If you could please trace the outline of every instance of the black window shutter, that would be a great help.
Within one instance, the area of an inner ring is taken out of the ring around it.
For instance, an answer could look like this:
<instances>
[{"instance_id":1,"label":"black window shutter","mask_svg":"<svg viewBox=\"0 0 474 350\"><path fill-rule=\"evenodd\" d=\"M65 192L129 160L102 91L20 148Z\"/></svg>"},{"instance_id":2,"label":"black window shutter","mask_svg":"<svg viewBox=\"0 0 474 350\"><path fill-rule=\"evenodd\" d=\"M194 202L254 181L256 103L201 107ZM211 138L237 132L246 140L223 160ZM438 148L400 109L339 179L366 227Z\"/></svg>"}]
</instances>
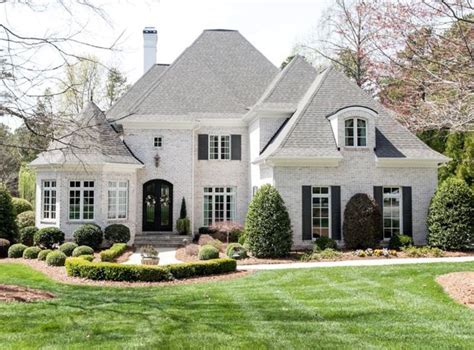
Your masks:
<instances>
[{"instance_id":1,"label":"black window shutter","mask_svg":"<svg viewBox=\"0 0 474 350\"><path fill-rule=\"evenodd\" d=\"M379 207L382 219L380 222L379 235L379 239L383 239L383 191L383 187L381 186L374 186L373 190L374 192L374 199L378 206Z\"/></svg>"},{"instance_id":2,"label":"black window shutter","mask_svg":"<svg viewBox=\"0 0 474 350\"><path fill-rule=\"evenodd\" d=\"M209 141L208 134L199 134L198 137L198 160L208 160L208 143Z\"/></svg>"},{"instance_id":3,"label":"black window shutter","mask_svg":"<svg viewBox=\"0 0 474 350\"><path fill-rule=\"evenodd\" d=\"M412 231L412 188L410 187L402 187L402 199L403 221L403 229L401 233L406 234L404 235L412 236L413 232Z\"/></svg>"},{"instance_id":4,"label":"black window shutter","mask_svg":"<svg viewBox=\"0 0 474 350\"><path fill-rule=\"evenodd\" d=\"M312 198L312 190L311 186L302 186L302 236L303 240L312 240L312 202L311 204Z\"/></svg>"},{"instance_id":5,"label":"black window shutter","mask_svg":"<svg viewBox=\"0 0 474 350\"><path fill-rule=\"evenodd\" d=\"M231 160L241 160L241 135L231 135Z\"/></svg>"},{"instance_id":6,"label":"black window shutter","mask_svg":"<svg viewBox=\"0 0 474 350\"><path fill-rule=\"evenodd\" d=\"M339 240L341 239L341 190L340 186L331 186L331 227L332 239Z\"/></svg>"}]
</instances>

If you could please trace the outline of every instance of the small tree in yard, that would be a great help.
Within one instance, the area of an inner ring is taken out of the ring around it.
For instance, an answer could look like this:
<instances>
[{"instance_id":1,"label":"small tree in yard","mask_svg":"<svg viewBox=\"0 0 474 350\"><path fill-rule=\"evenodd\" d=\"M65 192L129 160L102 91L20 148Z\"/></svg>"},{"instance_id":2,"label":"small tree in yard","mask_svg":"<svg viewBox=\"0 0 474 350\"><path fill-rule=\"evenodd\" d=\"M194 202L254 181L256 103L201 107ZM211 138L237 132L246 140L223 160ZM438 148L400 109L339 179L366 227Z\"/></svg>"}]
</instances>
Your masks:
<instances>
[{"instance_id":1,"label":"small tree in yard","mask_svg":"<svg viewBox=\"0 0 474 350\"><path fill-rule=\"evenodd\" d=\"M254 256L261 258L274 258L286 256L289 254L292 244L292 233L290 219L283 200L278 191L272 185L264 185L259 189L249 205L245 226L246 238L246 243Z\"/></svg>"},{"instance_id":2,"label":"small tree in yard","mask_svg":"<svg viewBox=\"0 0 474 350\"><path fill-rule=\"evenodd\" d=\"M428 243L433 246L440 247L444 249L459 249L466 248L474 244L474 193L464 181L456 178L449 178L441 184L432 200L429 210L427 222L428 226Z\"/></svg>"},{"instance_id":3,"label":"small tree in yard","mask_svg":"<svg viewBox=\"0 0 474 350\"><path fill-rule=\"evenodd\" d=\"M15 241L18 235L18 228L15 219L15 212L12 201L12 198L6 189L0 187L0 238L8 239L11 243Z\"/></svg>"},{"instance_id":4,"label":"small tree in yard","mask_svg":"<svg viewBox=\"0 0 474 350\"><path fill-rule=\"evenodd\" d=\"M190 231L190 221L187 217L187 213L186 204L184 197L183 196L180 211L180 218L177 220L176 225L177 229L180 234L188 234Z\"/></svg>"},{"instance_id":5,"label":"small tree in yard","mask_svg":"<svg viewBox=\"0 0 474 350\"><path fill-rule=\"evenodd\" d=\"M382 225L382 219L380 210L375 201L366 194L359 193L354 195L349 201L346 206L344 213L343 231L345 244L348 249L360 249L372 248L381 240L380 229Z\"/></svg>"}]
</instances>

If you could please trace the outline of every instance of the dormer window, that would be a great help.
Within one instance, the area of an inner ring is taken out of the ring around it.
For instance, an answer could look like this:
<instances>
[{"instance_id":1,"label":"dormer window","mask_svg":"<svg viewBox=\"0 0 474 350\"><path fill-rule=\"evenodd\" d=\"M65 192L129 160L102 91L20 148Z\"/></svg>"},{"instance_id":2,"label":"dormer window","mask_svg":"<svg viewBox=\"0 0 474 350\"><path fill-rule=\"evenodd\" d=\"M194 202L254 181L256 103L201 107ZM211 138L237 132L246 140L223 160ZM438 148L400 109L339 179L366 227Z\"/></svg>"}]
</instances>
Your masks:
<instances>
[{"instance_id":1,"label":"dormer window","mask_svg":"<svg viewBox=\"0 0 474 350\"><path fill-rule=\"evenodd\" d=\"M367 147L367 124L366 120L358 118L345 119L345 147Z\"/></svg>"}]
</instances>

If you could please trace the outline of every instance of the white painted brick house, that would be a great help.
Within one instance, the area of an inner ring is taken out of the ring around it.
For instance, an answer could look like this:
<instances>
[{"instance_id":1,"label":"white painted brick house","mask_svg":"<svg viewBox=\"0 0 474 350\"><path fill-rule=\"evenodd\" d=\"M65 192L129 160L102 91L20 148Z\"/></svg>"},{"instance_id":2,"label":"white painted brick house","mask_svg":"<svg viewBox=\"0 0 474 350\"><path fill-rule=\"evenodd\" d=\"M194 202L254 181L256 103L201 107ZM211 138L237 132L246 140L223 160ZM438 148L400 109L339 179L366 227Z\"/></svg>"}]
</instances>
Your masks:
<instances>
[{"instance_id":1,"label":"white painted brick house","mask_svg":"<svg viewBox=\"0 0 474 350\"><path fill-rule=\"evenodd\" d=\"M175 232L182 198L186 200L193 231L218 221L229 220L243 223L252 194L263 184L270 183L279 190L290 213L295 246L308 245L317 236L328 236L342 241L342 217L346 203L356 193L367 193L374 197L382 208L384 219L383 231L385 239L398 232L412 235L416 243L424 243L426 235L425 221L429 203L437 184L437 166L448 159L429 148L397 122L392 115L342 74L333 68L318 72L301 57L297 56L282 70L278 70L236 30L207 30L170 65L151 64L155 59L156 31L147 27L144 33L146 47L145 68L149 68L140 80L105 114L91 102L79 116L68 138L75 147L57 152L57 143L31 163L37 169L37 205L36 220L38 226L58 225L70 238L77 225L92 221L104 227L112 223L122 223L130 227L135 242L146 236Z\"/></svg>"}]
</instances>

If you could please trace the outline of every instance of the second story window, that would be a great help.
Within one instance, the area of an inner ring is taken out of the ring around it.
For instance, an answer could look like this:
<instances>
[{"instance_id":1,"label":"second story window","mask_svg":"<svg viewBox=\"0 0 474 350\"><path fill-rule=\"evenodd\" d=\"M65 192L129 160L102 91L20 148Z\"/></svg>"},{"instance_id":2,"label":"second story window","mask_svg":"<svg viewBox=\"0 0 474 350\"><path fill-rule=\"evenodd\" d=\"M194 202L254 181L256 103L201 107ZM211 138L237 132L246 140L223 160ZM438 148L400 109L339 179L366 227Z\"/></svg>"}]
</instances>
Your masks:
<instances>
[{"instance_id":1,"label":"second story window","mask_svg":"<svg viewBox=\"0 0 474 350\"><path fill-rule=\"evenodd\" d=\"M163 138L160 136L156 137L154 137L154 147L157 148L161 148L163 145Z\"/></svg>"},{"instance_id":2,"label":"second story window","mask_svg":"<svg viewBox=\"0 0 474 350\"><path fill-rule=\"evenodd\" d=\"M230 135L209 135L209 159L214 160L219 160L217 159L226 160L231 160L231 141Z\"/></svg>"},{"instance_id":3,"label":"second story window","mask_svg":"<svg viewBox=\"0 0 474 350\"><path fill-rule=\"evenodd\" d=\"M366 120L357 118L352 118L350 119L346 119L344 124L345 128L345 147L363 147L367 146L367 124Z\"/></svg>"}]
</instances>

